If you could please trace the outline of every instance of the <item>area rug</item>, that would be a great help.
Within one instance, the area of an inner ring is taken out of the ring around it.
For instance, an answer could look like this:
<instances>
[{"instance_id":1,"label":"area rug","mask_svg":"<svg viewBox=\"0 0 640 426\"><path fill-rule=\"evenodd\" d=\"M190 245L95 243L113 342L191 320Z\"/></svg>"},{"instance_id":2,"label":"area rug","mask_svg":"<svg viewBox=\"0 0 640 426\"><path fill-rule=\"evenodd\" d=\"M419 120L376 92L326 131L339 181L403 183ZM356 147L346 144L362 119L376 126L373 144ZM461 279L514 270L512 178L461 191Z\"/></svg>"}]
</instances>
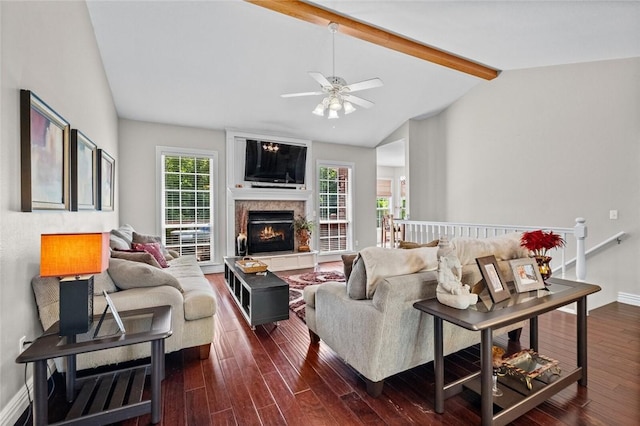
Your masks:
<instances>
[{"instance_id":1,"label":"area rug","mask_svg":"<svg viewBox=\"0 0 640 426\"><path fill-rule=\"evenodd\" d=\"M305 303L303 297L303 289L308 285L325 283L330 281L345 282L345 278L344 274L338 271L325 271L321 272L311 272L280 277L289 284L289 309L293 312L305 322Z\"/></svg>"}]
</instances>

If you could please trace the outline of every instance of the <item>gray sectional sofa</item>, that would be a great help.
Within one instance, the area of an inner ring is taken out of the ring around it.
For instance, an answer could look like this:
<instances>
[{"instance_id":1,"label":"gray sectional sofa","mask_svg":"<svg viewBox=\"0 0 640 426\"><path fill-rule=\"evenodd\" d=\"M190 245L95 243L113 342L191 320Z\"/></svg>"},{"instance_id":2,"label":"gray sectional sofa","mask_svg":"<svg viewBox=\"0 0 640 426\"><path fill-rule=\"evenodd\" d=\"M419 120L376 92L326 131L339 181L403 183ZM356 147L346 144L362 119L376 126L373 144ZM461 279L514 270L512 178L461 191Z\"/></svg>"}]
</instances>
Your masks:
<instances>
[{"instance_id":1,"label":"gray sectional sofa","mask_svg":"<svg viewBox=\"0 0 640 426\"><path fill-rule=\"evenodd\" d=\"M321 339L366 379L367 390L371 396L380 396L385 378L433 360L433 317L412 307L417 300L436 298L437 276L435 269L386 277L379 282L372 294L356 298L352 280L359 280L356 263L347 283L330 282L306 287L303 292L306 303L306 320L313 344ZM451 240L463 265L463 282L473 287L481 278L479 270L475 263L475 258L495 254L506 281L512 280L512 274L507 260L528 256L519 246L519 233L480 241L469 239ZM470 331L446 322L444 326L444 355L450 354L480 342L480 333ZM519 323L497 331L493 334L501 334L521 328L523 324ZM397 255L398 249L377 249L388 251L381 255L388 258ZM427 257L436 255L427 250L438 250L434 248L424 248ZM510 337L518 338L518 333L511 333Z\"/></svg>"},{"instance_id":2,"label":"gray sectional sofa","mask_svg":"<svg viewBox=\"0 0 640 426\"><path fill-rule=\"evenodd\" d=\"M122 258L111 258L108 270L94 277L94 314L101 314L107 304L101 290L105 289L119 311L163 305L170 305L172 309L172 322L173 334L165 342L165 352L170 353L184 348L195 347L200 348L200 356L203 360L208 357L214 333L214 318L217 306L216 296L213 289L201 270L194 256L181 256L173 253L166 258L168 267L162 268L148 264L143 260L136 261ZM57 278L35 276L32 283L41 323L45 330L59 319L59 287ZM77 360L77 369L85 369L132 360L150 356L148 344L140 344L78 355ZM130 249L134 239L134 229L127 225L112 231L111 246L116 254L115 248ZM58 370L64 370L64 365L58 359L56 363ZM141 240L149 240L148 236L136 235ZM151 262L142 252L139 257ZM127 252L121 252L122 256L127 257ZM137 257L136 253L131 253L131 257Z\"/></svg>"}]
</instances>

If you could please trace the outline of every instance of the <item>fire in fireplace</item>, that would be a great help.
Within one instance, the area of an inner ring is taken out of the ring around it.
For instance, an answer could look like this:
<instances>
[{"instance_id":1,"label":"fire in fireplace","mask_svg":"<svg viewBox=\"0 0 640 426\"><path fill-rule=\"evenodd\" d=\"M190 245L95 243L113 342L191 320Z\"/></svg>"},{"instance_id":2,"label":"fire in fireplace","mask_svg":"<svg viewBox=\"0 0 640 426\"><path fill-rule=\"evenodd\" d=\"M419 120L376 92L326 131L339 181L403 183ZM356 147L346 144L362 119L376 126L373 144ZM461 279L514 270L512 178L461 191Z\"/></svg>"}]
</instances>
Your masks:
<instances>
[{"instance_id":1,"label":"fire in fireplace","mask_svg":"<svg viewBox=\"0 0 640 426\"><path fill-rule=\"evenodd\" d=\"M248 250L249 254L266 252L293 251L294 247L294 234L292 225L295 212L286 210L278 211L259 211L253 210L248 213L247 233L248 231Z\"/></svg>"}]
</instances>

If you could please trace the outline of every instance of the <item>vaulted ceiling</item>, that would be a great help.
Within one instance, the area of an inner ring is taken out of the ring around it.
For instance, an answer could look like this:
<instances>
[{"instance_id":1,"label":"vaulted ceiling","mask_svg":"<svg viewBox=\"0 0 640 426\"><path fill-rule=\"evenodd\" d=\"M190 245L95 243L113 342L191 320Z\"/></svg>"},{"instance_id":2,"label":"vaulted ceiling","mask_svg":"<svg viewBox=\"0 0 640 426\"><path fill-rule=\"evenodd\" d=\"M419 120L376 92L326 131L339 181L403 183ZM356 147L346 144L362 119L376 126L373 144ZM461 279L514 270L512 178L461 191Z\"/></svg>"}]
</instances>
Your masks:
<instances>
[{"instance_id":1,"label":"vaulted ceiling","mask_svg":"<svg viewBox=\"0 0 640 426\"><path fill-rule=\"evenodd\" d=\"M492 82L339 33L335 37L335 73L350 83L376 77L383 80L385 86L357 93L376 104L370 109L359 108L356 112L336 120L319 117L310 113L322 97L281 98L279 94L319 90L319 85L307 75L310 70L332 76L332 35L325 27L287 16L240 0L216 1L111 1L87 0L88 7L119 117L130 119L216 129L236 129L329 142L373 147L409 119L437 114L477 85ZM318 6L416 41L500 70L509 70L640 56L640 2L620 1L389 1L341 0L313 2Z\"/></svg>"}]
</instances>

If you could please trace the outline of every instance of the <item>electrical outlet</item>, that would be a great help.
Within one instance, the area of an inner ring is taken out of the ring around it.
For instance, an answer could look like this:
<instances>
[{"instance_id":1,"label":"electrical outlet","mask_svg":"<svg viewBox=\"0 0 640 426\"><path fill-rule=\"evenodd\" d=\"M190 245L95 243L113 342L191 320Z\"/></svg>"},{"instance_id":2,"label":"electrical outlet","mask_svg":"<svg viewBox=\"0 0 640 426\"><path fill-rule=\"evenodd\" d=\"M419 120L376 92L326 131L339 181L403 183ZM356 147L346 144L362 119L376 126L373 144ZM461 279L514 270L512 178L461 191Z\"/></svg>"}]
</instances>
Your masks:
<instances>
[{"instance_id":1,"label":"electrical outlet","mask_svg":"<svg viewBox=\"0 0 640 426\"><path fill-rule=\"evenodd\" d=\"M22 336L19 340L19 346L18 355L19 355L23 352L24 348L24 345L26 340L26 336Z\"/></svg>"},{"instance_id":2,"label":"electrical outlet","mask_svg":"<svg viewBox=\"0 0 640 426\"><path fill-rule=\"evenodd\" d=\"M618 218L618 210L610 210L609 215L610 220L617 220Z\"/></svg>"}]
</instances>

